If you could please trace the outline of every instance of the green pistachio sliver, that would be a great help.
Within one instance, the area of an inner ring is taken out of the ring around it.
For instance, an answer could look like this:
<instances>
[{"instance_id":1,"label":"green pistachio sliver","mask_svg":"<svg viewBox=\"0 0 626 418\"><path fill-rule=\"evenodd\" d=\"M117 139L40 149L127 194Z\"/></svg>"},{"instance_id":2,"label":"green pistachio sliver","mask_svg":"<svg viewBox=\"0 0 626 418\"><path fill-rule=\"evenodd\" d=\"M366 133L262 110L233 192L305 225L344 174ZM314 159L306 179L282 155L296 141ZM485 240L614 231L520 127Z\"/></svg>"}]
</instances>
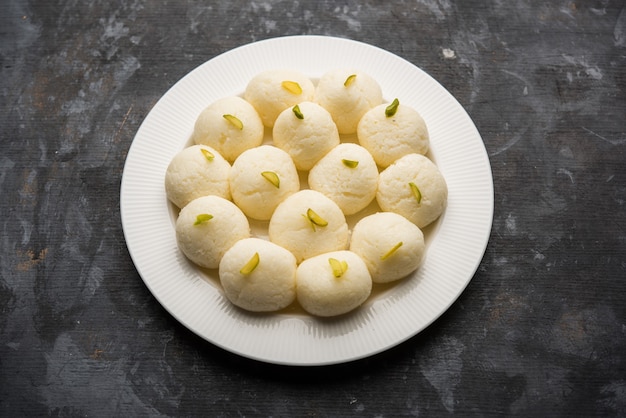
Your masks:
<instances>
[{"instance_id":1,"label":"green pistachio sliver","mask_svg":"<svg viewBox=\"0 0 626 418\"><path fill-rule=\"evenodd\" d=\"M293 81L283 81L281 84L282 87L289 92L295 95L298 95L302 93L302 89L300 85L297 82Z\"/></svg>"},{"instance_id":2,"label":"green pistachio sliver","mask_svg":"<svg viewBox=\"0 0 626 418\"><path fill-rule=\"evenodd\" d=\"M390 117L395 115L398 109L399 103L399 101L396 97L391 104L387 107L386 106L385 113L386 117Z\"/></svg>"},{"instance_id":3,"label":"green pistachio sliver","mask_svg":"<svg viewBox=\"0 0 626 418\"><path fill-rule=\"evenodd\" d=\"M265 171L261 173L262 176L274 186L277 188L280 188L280 179L278 175L275 172L271 171Z\"/></svg>"},{"instance_id":4,"label":"green pistachio sliver","mask_svg":"<svg viewBox=\"0 0 626 418\"><path fill-rule=\"evenodd\" d=\"M244 275L247 275L253 272L258 265L260 261L260 258L258 252L255 252L255 253L247 263L241 268L240 273Z\"/></svg>"},{"instance_id":5,"label":"green pistachio sliver","mask_svg":"<svg viewBox=\"0 0 626 418\"><path fill-rule=\"evenodd\" d=\"M348 265L346 261L345 260L341 261L331 257L328 260L332 270L334 277L338 278L342 276L347 270L348 269Z\"/></svg>"},{"instance_id":6,"label":"green pistachio sliver","mask_svg":"<svg viewBox=\"0 0 626 418\"><path fill-rule=\"evenodd\" d=\"M422 197L420 190L415 183L411 182L408 183L415 198L418 204L421 203Z\"/></svg>"},{"instance_id":7,"label":"green pistachio sliver","mask_svg":"<svg viewBox=\"0 0 626 418\"><path fill-rule=\"evenodd\" d=\"M301 111L298 105L296 105L292 108L293 112L298 119L304 119L304 116Z\"/></svg>"},{"instance_id":8,"label":"green pistachio sliver","mask_svg":"<svg viewBox=\"0 0 626 418\"><path fill-rule=\"evenodd\" d=\"M194 225L199 225L204 223L207 222L213 218L213 215L209 214L199 214L198 216L197 214L196 220L194 223Z\"/></svg>"},{"instance_id":9,"label":"green pistachio sliver","mask_svg":"<svg viewBox=\"0 0 626 418\"><path fill-rule=\"evenodd\" d=\"M234 126L238 129L241 130L243 129L243 122L235 116L230 114L224 114L223 117Z\"/></svg>"},{"instance_id":10,"label":"green pistachio sliver","mask_svg":"<svg viewBox=\"0 0 626 418\"><path fill-rule=\"evenodd\" d=\"M214 154L209 151L209 150L202 148L201 151L205 158L209 161L213 161L214 157L215 158Z\"/></svg>"},{"instance_id":11,"label":"green pistachio sliver","mask_svg":"<svg viewBox=\"0 0 626 418\"><path fill-rule=\"evenodd\" d=\"M353 83L356 77L356 74L350 74L352 75L348 76L344 83L344 86L347 87Z\"/></svg>"},{"instance_id":12,"label":"green pistachio sliver","mask_svg":"<svg viewBox=\"0 0 626 418\"><path fill-rule=\"evenodd\" d=\"M307 211L307 216L310 221L315 225L317 226L324 227L328 225L328 222L315 212L313 209L309 208Z\"/></svg>"},{"instance_id":13,"label":"green pistachio sliver","mask_svg":"<svg viewBox=\"0 0 626 418\"><path fill-rule=\"evenodd\" d=\"M383 255L379 258L382 260L385 260L392 256L403 244L402 240L395 245L388 251Z\"/></svg>"},{"instance_id":14,"label":"green pistachio sliver","mask_svg":"<svg viewBox=\"0 0 626 418\"><path fill-rule=\"evenodd\" d=\"M359 162L354 160L342 159L342 163L347 167L351 168L355 168L358 166Z\"/></svg>"}]
</instances>

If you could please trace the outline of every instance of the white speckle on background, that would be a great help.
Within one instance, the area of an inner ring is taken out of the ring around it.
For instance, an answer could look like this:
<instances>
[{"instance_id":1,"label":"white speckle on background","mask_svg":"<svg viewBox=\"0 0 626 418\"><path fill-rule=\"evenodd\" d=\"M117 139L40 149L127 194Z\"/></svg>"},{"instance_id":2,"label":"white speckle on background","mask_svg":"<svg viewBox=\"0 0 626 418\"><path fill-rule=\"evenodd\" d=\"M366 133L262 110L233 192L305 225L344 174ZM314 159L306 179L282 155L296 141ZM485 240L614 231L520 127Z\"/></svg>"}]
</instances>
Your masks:
<instances>
[{"instance_id":1,"label":"white speckle on background","mask_svg":"<svg viewBox=\"0 0 626 418\"><path fill-rule=\"evenodd\" d=\"M271 12L272 8L272 6L271 2L253 2L252 1L251 6L254 12L258 12L261 8L263 11L267 13Z\"/></svg>"},{"instance_id":2,"label":"white speckle on background","mask_svg":"<svg viewBox=\"0 0 626 418\"><path fill-rule=\"evenodd\" d=\"M277 22L273 20L264 20L263 25L264 23L266 33L268 33L276 29L277 25Z\"/></svg>"},{"instance_id":3,"label":"white speckle on background","mask_svg":"<svg viewBox=\"0 0 626 418\"><path fill-rule=\"evenodd\" d=\"M532 250L534 254L534 255L533 259L536 261L542 261L546 258L544 254L537 250Z\"/></svg>"},{"instance_id":4,"label":"white speckle on background","mask_svg":"<svg viewBox=\"0 0 626 418\"><path fill-rule=\"evenodd\" d=\"M351 17L344 13L345 14L339 14L338 19L343 21L347 23L349 28L350 29L354 31L360 31L361 29L361 23L357 20Z\"/></svg>"},{"instance_id":5,"label":"white speckle on background","mask_svg":"<svg viewBox=\"0 0 626 418\"><path fill-rule=\"evenodd\" d=\"M442 54L445 59L452 59L456 58L456 54L454 50L447 48L443 48L442 50Z\"/></svg>"},{"instance_id":6,"label":"white speckle on background","mask_svg":"<svg viewBox=\"0 0 626 418\"><path fill-rule=\"evenodd\" d=\"M597 80L601 80L603 77L603 75L599 68L596 66L588 68L585 71L587 75L588 75L592 78Z\"/></svg>"},{"instance_id":7,"label":"white speckle on background","mask_svg":"<svg viewBox=\"0 0 626 418\"><path fill-rule=\"evenodd\" d=\"M511 214L509 214L505 220L505 227L508 232L514 235L518 232L517 231L516 218Z\"/></svg>"},{"instance_id":8,"label":"white speckle on background","mask_svg":"<svg viewBox=\"0 0 626 418\"><path fill-rule=\"evenodd\" d=\"M562 174L566 176L570 179L571 183L574 184L574 177L572 172L566 169L562 168L561 168L557 170L557 174Z\"/></svg>"},{"instance_id":9,"label":"white speckle on background","mask_svg":"<svg viewBox=\"0 0 626 418\"><path fill-rule=\"evenodd\" d=\"M21 344L18 342L9 342L5 345L13 350L17 350L19 349Z\"/></svg>"},{"instance_id":10,"label":"white speckle on background","mask_svg":"<svg viewBox=\"0 0 626 418\"><path fill-rule=\"evenodd\" d=\"M581 128L596 137L600 139L613 145L620 145L624 143L626 143L626 138L615 139L611 139L603 136L585 127Z\"/></svg>"},{"instance_id":11,"label":"white speckle on background","mask_svg":"<svg viewBox=\"0 0 626 418\"><path fill-rule=\"evenodd\" d=\"M129 28L125 27L122 22L116 22L114 17L108 19L105 27L104 32L101 37L103 41L111 38L116 41L123 37L128 35L129 31ZM105 23L102 19L100 23Z\"/></svg>"},{"instance_id":12,"label":"white speckle on background","mask_svg":"<svg viewBox=\"0 0 626 418\"><path fill-rule=\"evenodd\" d=\"M574 158L574 155L570 147L569 146L565 146L559 150L559 155L566 158Z\"/></svg>"},{"instance_id":13,"label":"white speckle on background","mask_svg":"<svg viewBox=\"0 0 626 418\"><path fill-rule=\"evenodd\" d=\"M589 64L585 57L579 57L566 54L561 55L566 62L573 65L582 67L585 74L586 74L593 79L600 80L603 78L602 72L597 65Z\"/></svg>"}]
</instances>

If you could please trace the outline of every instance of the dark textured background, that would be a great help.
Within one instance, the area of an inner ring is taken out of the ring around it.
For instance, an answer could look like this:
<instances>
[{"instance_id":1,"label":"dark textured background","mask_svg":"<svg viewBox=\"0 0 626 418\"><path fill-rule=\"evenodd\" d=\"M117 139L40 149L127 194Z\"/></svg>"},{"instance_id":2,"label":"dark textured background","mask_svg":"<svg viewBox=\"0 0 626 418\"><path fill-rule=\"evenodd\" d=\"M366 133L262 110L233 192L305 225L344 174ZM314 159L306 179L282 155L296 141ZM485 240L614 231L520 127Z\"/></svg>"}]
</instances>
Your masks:
<instances>
[{"instance_id":1,"label":"dark textured background","mask_svg":"<svg viewBox=\"0 0 626 418\"><path fill-rule=\"evenodd\" d=\"M624 0L548 1L455 0L375 1L169 1L165 0L35 1L0 0L0 415L105 416L432 416L461 415L626 416L626 165L626 10ZM482 135L491 161L495 188L495 212L490 244L474 278L456 303L426 331L390 351L352 364L308 369L272 366L244 359L218 349L180 326L152 297L135 270L124 243L119 214L119 188L125 157L135 133L152 106L178 79L203 62L231 48L262 39L291 34L318 34L351 38L385 48L424 69L444 85L468 111Z\"/></svg>"}]
</instances>

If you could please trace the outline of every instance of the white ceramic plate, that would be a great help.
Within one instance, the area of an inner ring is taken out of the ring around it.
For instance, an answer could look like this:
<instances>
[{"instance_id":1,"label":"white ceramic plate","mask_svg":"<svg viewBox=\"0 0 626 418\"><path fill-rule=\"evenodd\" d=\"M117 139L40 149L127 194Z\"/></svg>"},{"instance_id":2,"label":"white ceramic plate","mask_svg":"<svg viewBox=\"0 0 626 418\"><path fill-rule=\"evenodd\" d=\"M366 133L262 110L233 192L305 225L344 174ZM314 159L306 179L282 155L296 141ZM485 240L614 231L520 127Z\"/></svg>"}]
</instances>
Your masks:
<instances>
[{"instance_id":1,"label":"white ceramic plate","mask_svg":"<svg viewBox=\"0 0 626 418\"><path fill-rule=\"evenodd\" d=\"M158 301L179 321L199 336L220 347L243 356L271 363L294 365L319 365L345 362L369 356L394 346L417 334L447 310L469 283L480 263L489 238L493 213L493 186L490 165L481 137L470 118L453 96L431 77L411 63L387 51L362 43L344 39L318 36L296 36L265 40L240 47L213 58L188 74L170 89L152 109L138 131L127 156L121 187L121 217L128 248L139 274ZM396 98L419 111L427 123L431 138L431 155L444 175L449 188L449 199L446 211L435 227L428 230L428 247L425 263L413 276L376 292L361 308L346 316L324 320L312 317L296 310L262 315L248 313L232 306L222 294L215 271L201 271L188 262L177 248L171 207L167 202L164 187L165 170L173 156L187 145L197 116L204 107L220 97L242 94L248 81L259 72L267 69L288 68L299 70L315 79L327 71L339 67L353 67L367 72L379 82L386 100Z\"/></svg>"}]
</instances>

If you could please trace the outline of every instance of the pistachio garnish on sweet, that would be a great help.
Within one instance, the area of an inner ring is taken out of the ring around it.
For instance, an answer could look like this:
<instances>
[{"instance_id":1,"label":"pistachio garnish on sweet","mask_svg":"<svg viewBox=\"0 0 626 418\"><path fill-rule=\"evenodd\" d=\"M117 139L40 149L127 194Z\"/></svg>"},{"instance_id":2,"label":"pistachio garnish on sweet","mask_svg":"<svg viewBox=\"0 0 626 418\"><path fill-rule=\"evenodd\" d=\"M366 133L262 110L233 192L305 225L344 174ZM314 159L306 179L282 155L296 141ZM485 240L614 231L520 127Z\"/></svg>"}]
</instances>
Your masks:
<instances>
[{"instance_id":1,"label":"pistachio garnish on sweet","mask_svg":"<svg viewBox=\"0 0 626 418\"><path fill-rule=\"evenodd\" d=\"M255 252L255 253L247 263L240 269L240 273L244 275L247 275L253 272L258 265L260 261L260 258L258 252Z\"/></svg>"},{"instance_id":2,"label":"pistachio garnish on sweet","mask_svg":"<svg viewBox=\"0 0 626 418\"><path fill-rule=\"evenodd\" d=\"M277 188L280 188L280 179L278 175L275 172L271 171L263 171L265 172L261 172L261 175L274 186Z\"/></svg>"},{"instance_id":3,"label":"pistachio garnish on sweet","mask_svg":"<svg viewBox=\"0 0 626 418\"><path fill-rule=\"evenodd\" d=\"M340 261L332 257L328 259L328 260L332 270L334 277L337 278L341 277L347 270L348 269L348 265L346 261L344 260Z\"/></svg>"},{"instance_id":4,"label":"pistachio garnish on sweet","mask_svg":"<svg viewBox=\"0 0 626 418\"><path fill-rule=\"evenodd\" d=\"M355 74L350 74L352 75L348 76L344 83L344 86L347 87L353 83L356 78L357 75Z\"/></svg>"},{"instance_id":5,"label":"pistachio garnish on sweet","mask_svg":"<svg viewBox=\"0 0 626 418\"><path fill-rule=\"evenodd\" d=\"M307 216L310 221L315 225L317 226L324 227L328 225L328 222L315 212L313 209L309 208L307 211Z\"/></svg>"},{"instance_id":6,"label":"pistachio garnish on sweet","mask_svg":"<svg viewBox=\"0 0 626 418\"><path fill-rule=\"evenodd\" d=\"M399 101L396 97L389 106L386 107L385 112L386 117L391 117L395 115L398 109L399 103Z\"/></svg>"},{"instance_id":7,"label":"pistachio garnish on sweet","mask_svg":"<svg viewBox=\"0 0 626 418\"><path fill-rule=\"evenodd\" d=\"M243 122L235 116L230 114L224 114L223 117L234 126L238 129L241 130L243 129Z\"/></svg>"},{"instance_id":8,"label":"pistachio garnish on sweet","mask_svg":"<svg viewBox=\"0 0 626 418\"><path fill-rule=\"evenodd\" d=\"M309 208L306 213L301 215L307 220L314 232L315 230L316 232L316 226L325 227L328 225L328 222L316 213L313 209Z\"/></svg>"},{"instance_id":9,"label":"pistachio garnish on sweet","mask_svg":"<svg viewBox=\"0 0 626 418\"><path fill-rule=\"evenodd\" d=\"M207 222L213 219L213 215L209 214L199 214L198 216L197 214L196 220L194 223L194 225L199 225Z\"/></svg>"},{"instance_id":10,"label":"pistachio garnish on sweet","mask_svg":"<svg viewBox=\"0 0 626 418\"><path fill-rule=\"evenodd\" d=\"M384 261L385 260L392 256L403 244L403 242L401 241L396 244L388 251L379 258Z\"/></svg>"},{"instance_id":11,"label":"pistachio garnish on sweet","mask_svg":"<svg viewBox=\"0 0 626 418\"><path fill-rule=\"evenodd\" d=\"M214 157L215 158L214 154L209 151L209 150L202 148L201 147L201 151L205 158L209 161L213 161Z\"/></svg>"},{"instance_id":12,"label":"pistachio garnish on sweet","mask_svg":"<svg viewBox=\"0 0 626 418\"><path fill-rule=\"evenodd\" d=\"M359 162L354 160L342 159L342 163L347 167L351 168L355 168L358 166Z\"/></svg>"},{"instance_id":13,"label":"pistachio garnish on sweet","mask_svg":"<svg viewBox=\"0 0 626 418\"><path fill-rule=\"evenodd\" d=\"M281 84L282 87L289 92L295 95L298 95L302 93L302 89L300 85L297 82L293 81L283 81Z\"/></svg>"},{"instance_id":14,"label":"pistachio garnish on sweet","mask_svg":"<svg viewBox=\"0 0 626 418\"><path fill-rule=\"evenodd\" d=\"M304 119L304 116L301 111L298 105L296 105L292 108L293 112L298 119Z\"/></svg>"},{"instance_id":15,"label":"pistachio garnish on sweet","mask_svg":"<svg viewBox=\"0 0 626 418\"><path fill-rule=\"evenodd\" d=\"M410 182L408 183L415 198L418 204L422 203L421 202L422 196L420 189L414 184L416 183Z\"/></svg>"}]
</instances>

